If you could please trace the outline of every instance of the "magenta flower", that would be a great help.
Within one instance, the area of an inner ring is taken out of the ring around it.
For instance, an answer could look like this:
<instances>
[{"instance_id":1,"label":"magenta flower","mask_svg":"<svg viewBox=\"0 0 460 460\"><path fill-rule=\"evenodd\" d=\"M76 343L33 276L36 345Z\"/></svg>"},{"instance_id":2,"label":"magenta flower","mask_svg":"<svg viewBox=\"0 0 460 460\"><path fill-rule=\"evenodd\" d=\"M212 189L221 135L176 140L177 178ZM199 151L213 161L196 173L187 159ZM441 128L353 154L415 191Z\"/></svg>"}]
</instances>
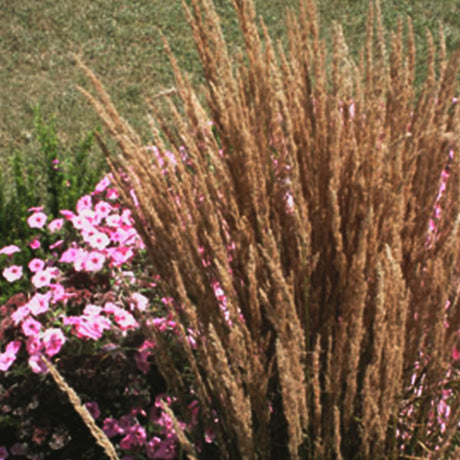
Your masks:
<instances>
[{"instance_id":1,"label":"magenta flower","mask_svg":"<svg viewBox=\"0 0 460 460\"><path fill-rule=\"evenodd\" d=\"M13 266L8 267L3 270L3 275L6 280L11 283L21 278L23 274L23 270L22 266L15 265L11 265Z\"/></svg>"},{"instance_id":2,"label":"magenta flower","mask_svg":"<svg viewBox=\"0 0 460 460\"><path fill-rule=\"evenodd\" d=\"M15 253L21 251L20 248L15 245L10 245L6 246L1 249L0 250L0 254L5 254L9 256L10 256Z\"/></svg>"},{"instance_id":3,"label":"magenta flower","mask_svg":"<svg viewBox=\"0 0 460 460\"><path fill-rule=\"evenodd\" d=\"M59 262L70 263L74 263L77 257L80 250L76 248L72 247L62 253Z\"/></svg>"},{"instance_id":4,"label":"magenta flower","mask_svg":"<svg viewBox=\"0 0 460 460\"><path fill-rule=\"evenodd\" d=\"M28 337L34 336L38 336L40 332L41 328L41 323L30 317L29 317L23 321L22 326L23 333Z\"/></svg>"},{"instance_id":5,"label":"magenta flower","mask_svg":"<svg viewBox=\"0 0 460 460\"><path fill-rule=\"evenodd\" d=\"M94 419L96 420L101 415L99 407L97 402L95 401L91 402L89 402L85 403L85 406L93 418Z\"/></svg>"},{"instance_id":6,"label":"magenta flower","mask_svg":"<svg viewBox=\"0 0 460 460\"><path fill-rule=\"evenodd\" d=\"M49 223L48 228L51 233L54 233L58 231L62 228L64 223L64 219L60 218L58 218L53 220Z\"/></svg>"},{"instance_id":7,"label":"magenta flower","mask_svg":"<svg viewBox=\"0 0 460 460\"><path fill-rule=\"evenodd\" d=\"M16 359L17 352L18 352L21 346L21 342L17 341L13 341L8 343L6 347L5 352L0 353L0 371L7 371L12 364Z\"/></svg>"},{"instance_id":8,"label":"magenta flower","mask_svg":"<svg viewBox=\"0 0 460 460\"><path fill-rule=\"evenodd\" d=\"M42 270L45 266L45 262L42 260L38 258L34 258L29 262L28 266L30 270L31 271L35 273Z\"/></svg>"},{"instance_id":9,"label":"magenta flower","mask_svg":"<svg viewBox=\"0 0 460 460\"><path fill-rule=\"evenodd\" d=\"M0 446L0 460L6 460L9 456L7 448L4 446Z\"/></svg>"},{"instance_id":10,"label":"magenta flower","mask_svg":"<svg viewBox=\"0 0 460 460\"><path fill-rule=\"evenodd\" d=\"M50 328L45 331L42 338L45 348L45 352L50 358L59 352L63 344L65 343L66 339L61 329L57 328Z\"/></svg>"},{"instance_id":11,"label":"magenta flower","mask_svg":"<svg viewBox=\"0 0 460 460\"><path fill-rule=\"evenodd\" d=\"M108 217L113 209L111 205L108 203L104 201L99 201L95 206L95 211L98 216L102 219Z\"/></svg>"},{"instance_id":12,"label":"magenta flower","mask_svg":"<svg viewBox=\"0 0 460 460\"><path fill-rule=\"evenodd\" d=\"M103 430L105 434L109 437L113 437L119 434L123 434L123 431L119 425L117 420L113 418L106 418L103 423Z\"/></svg>"},{"instance_id":13,"label":"magenta flower","mask_svg":"<svg viewBox=\"0 0 460 460\"><path fill-rule=\"evenodd\" d=\"M43 228L46 223L47 217L47 215L42 212L36 212L30 216L27 220L28 224L30 228L36 228L40 229Z\"/></svg>"},{"instance_id":14,"label":"magenta flower","mask_svg":"<svg viewBox=\"0 0 460 460\"><path fill-rule=\"evenodd\" d=\"M142 426L137 423L129 429L127 434L120 442L120 448L125 449L130 449L135 446L141 446L145 443L146 439L146 431Z\"/></svg>"},{"instance_id":15,"label":"magenta flower","mask_svg":"<svg viewBox=\"0 0 460 460\"><path fill-rule=\"evenodd\" d=\"M39 240L36 237L34 240L29 243L29 245L32 249L36 249L40 248L41 244Z\"/></svg>"}]
</instances>

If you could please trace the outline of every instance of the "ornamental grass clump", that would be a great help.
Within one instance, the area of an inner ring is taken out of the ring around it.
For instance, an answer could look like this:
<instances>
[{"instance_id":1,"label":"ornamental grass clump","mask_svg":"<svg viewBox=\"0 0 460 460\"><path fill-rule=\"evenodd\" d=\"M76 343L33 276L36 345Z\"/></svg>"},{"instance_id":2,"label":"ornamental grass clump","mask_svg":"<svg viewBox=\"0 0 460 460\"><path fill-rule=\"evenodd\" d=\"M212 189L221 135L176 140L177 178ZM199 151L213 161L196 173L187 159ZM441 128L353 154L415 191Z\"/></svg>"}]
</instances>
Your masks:
<instances>
[{"instance_id":1,"label":"ornamental grass clump","mask_svg":"<svg viewBox=\"0 0 460 460\"><path fill-rule=\"evenodd\" d=\"M162 288L175 300L170 306L180 329L183 369L159 335L155 358L174 396L193 393L200 403L199 431L177 433L189 458L200 458L195 446L207 430L212 430L220 459L355 458L455 458L459 449L459 270L460 111L456 96L460 51L447 58L441 30L438 54L428 31L427 76L419 92L414 86L415 44L410 20L392 33L389 45L385 38L378 2L370 2L366 40L358 63L351 59L340 26L336 25L331 60L319 35L314 2L301 0L299 16L287 11L288 50L272 43L263 21L257 22L252 0L232 0L244 38L244 52L230 56L211 0L183 2L203 68L205 85L195 90L178 67L166 42L183 111L167 96L169 118L151 101L153 147L146 148L132 128L120 117L98 79L83 66L93 84L95 95L82 89L119 145L119 155L112 155L99 137L125 202L129 205Z\"/></svg>"}]
</instances>

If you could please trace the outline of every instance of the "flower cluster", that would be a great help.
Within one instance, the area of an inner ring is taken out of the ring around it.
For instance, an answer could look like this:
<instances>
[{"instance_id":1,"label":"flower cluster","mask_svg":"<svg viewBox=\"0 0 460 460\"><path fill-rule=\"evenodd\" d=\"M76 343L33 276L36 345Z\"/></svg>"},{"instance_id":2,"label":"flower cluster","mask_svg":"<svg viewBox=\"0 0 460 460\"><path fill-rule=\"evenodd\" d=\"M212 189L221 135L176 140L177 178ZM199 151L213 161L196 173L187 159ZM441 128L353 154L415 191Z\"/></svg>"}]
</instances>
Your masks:
<instances>
[{"instance_id":1,"label":"flower cluster","mask_svg":"<svg viewBox=\"0 0 460 460\"><path fill-rule=\"evenodd\" d=\"M117 191L112 186L111 176L107 175L97 185L93 193L80 198L75 211L61 210L62 217L49 221L43 207L31 208L27 225L38 232L30 245L32 251L48 249L49 257L41 257L36 254L25 264L16 264L16 257L23 251L17 245L9 245L0 249L1 274L8 283L29 282L32 289L17 302L10 302L11 308L4 304L0 321L0 371L9 374L15 361L21 365L25 358L32 372L38 375L48 373L43 357L52 358L60 353L68 343L81 342L91 344L106 353L123 353L120 342L135 340L134 350L129 352L133 363L141 375L147 375L151 367L151 360L155 347L153 340L143 335L142 326L154 327L160 332L175 336L176 324L166 310L172 299L157 296L153 275L144 281L133 272L135 262L141 255L143 244L133 225L130 211L119 204ZM122 451L145 455L149 458L175 458L177 441L171 422L162 410L158 398L153 407L144 404L143 409L130 409L128 413L115 418L113 413L108 413L103 422L103 428L109 436L114 437ZM88 407L94 418L101 417L99 407L96 401ZM138 377L132 377L125 391L131 394L138 392L134 380ZM0 449L0 458L8 458L8 450L4 445ZM150 417L144 416L150 410ZM13 445L9 450L13 455Z\"/></svg>"}]
</instances>

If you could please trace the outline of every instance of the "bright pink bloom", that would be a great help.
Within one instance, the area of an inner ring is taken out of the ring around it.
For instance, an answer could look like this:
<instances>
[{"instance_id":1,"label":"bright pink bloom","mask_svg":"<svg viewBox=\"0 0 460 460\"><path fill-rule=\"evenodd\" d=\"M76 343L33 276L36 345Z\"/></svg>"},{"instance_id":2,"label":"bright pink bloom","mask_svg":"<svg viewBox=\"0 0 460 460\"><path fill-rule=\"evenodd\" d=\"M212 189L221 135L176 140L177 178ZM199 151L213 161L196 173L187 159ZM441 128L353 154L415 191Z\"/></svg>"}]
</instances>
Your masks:
<instances>
[{"instance_id":1,"label":"bright pink bloom","mask_svg":"<svg viewBox=\"0 0 460 460\"><path fill-rule=\"evenodd\" d=\"M28 224L30 228L39 228L39 229L43 228L46 223L47 217L47 215L42 212L36 212L30 216L27 220Z\"/></svg>"},{"instance_id":2,"label":"bright pink bloom","mask_svg":"<svg viewBox=\"0 0 460 460\"><path fill-rule=\"evenodd\" d=\"M94 340L97 340L102 337L104 330L108 330L111 329L112 325L109 319L99 316L84 316L78 317L74 316L72 317L65 317L63 321L65 325L74 325L77 337L82 338L90 338Z\"/></svg>"},{"instance_id":3,"label":"bright pink bloom","mask_svg":"<svg viewBox=\"0 0 460 460\"><path fill-rule=\"evenodd\" d=\"M123 247L111 248L110 248L106 251L108 251L112 260L113 266L114 264L117 268L118 267L129 261L134 255L134 253L131 248L126 247L122 246Z\"/></svg>"},{"instance_id":4,"label":"bright pink bloom","mask_svg":"<svg viewBox=\"0 0 460 460\"><path fill-rule=\"evenodd\" d=\"M120 449L130 449L135 446L141 446L145 444L146 438L146 430L138 423L131 427L126 435L120 442Z\"/></svg>"},{"instance_id":5,"label":"bright pink bloom","mask_svg":"<svg viewBox=\"0 0 460 460\"><path fill-rule=\"evenodd\" d=\"M56 241L53 245L52 243L49 247L50 251L51 250L56 248L60 246L64 243L64 240L60 240Z\"/></svg>"},{"instance_id":6,"label":"bright pink bloom","mask_svg":"<svg viewBox=\"0 0 460 460\"><path fill-rule=\"evenodd\" d=\"M105 260L105 256L101 253L96 251L91 251L86 257L83 263L83 267L86 271L93 272L101 270L103 268Z\"/></svg>"},{"instance_id":7,"label":"bright pink bloom","mask_svg":"<svg viewBox=\"0 0 460 460\"><path fill-rule=\"evenodd\" d=\"M3 275L6 280L11 283L21 278L23 274L23 270L22 266L15 265L11 265L13 266L8 267L3 270Z\"/></svg>"},{"instance_id":8,"label":"bright pink bloom","mask_svg":"<svg viewBox=\"0 0 460 460\"><path fill-rule=\"evenodd\" d=\"M40 248L41 244L39 240L36 237L34 240L29 243L29 247L33 248L31 249L36 249Z\"/></svg>"},{"instance_id":9,"label":"bright pink bloom","mask_svg":"<svg viewBox=\"0 0 460 460\"><path fill-rule=\"evenodd\" d=\"M8 343L6 347L5 352L0 353L0 371L7 371L14 361L15 361L17 353L21 346L21 341L13 341Z\"/></svg>"},{"instance_id":10,"label":"bright pink bloom","mask_svg":"<svg viewBox=\"0 0 460 460\"><path fill-rule=\"evenodd\" d=\"M22 328L23 332L27 337L36 336L40 333L41 327L41 323L30 317L28 317L28 318L24 320L22 324Z\"/></svg>"},{"instance_id":11,"label":"bright pink bloom","mask_svg":"<svg viewBox=\"0 0 460 460\"><path fill-rule=\"evenodd\" d=\"M53 220L49 223L48 228L51 233L54 233L58 231L62 228L64 223L64 219L60 218L58 218Z\"/></svg>"},{"instance_id":12,"label":"bright pink bloom","mask_svg":"<svg viewBox=\"0 0 460 460\"><path fill-rule=\"evenodd\" d=\"M118 191L114 188L111 188L107 190L106 194L106 198L110 200L116 200L119 196L119 195Z\"/></svg>"},{"instance_id":13,"label":"bright pink bloom","mask_svg":"<svg viewBox=\"0 0 460 460\"><path fill-rule=\"evenodd\" d=\"M71 218L71 221L75 229L80 230L90 231L93 227L93 226L91 222L87 217L87 216L80 215L76 215Z\"/></svg>"},{"instance_id":14,"label":"bright pink bloom","mask_svg":"<svg viewBox=\"0 0 460 460\"><path fill-rule=\"evenodd\" d=\"M96 305L90 304L88 304L85 308L83 314L84 312L84 315L89 317L94 316L98 316L102 311L102 307Z\"/></svg>"},{"instance_id":15,"label":"bright pink bloom","mask_svg":"<svg viewBox=\"0 0 460 460\"><path fill-rule=\"evenodd\" d=\"M29 263L28 266L30 270L31 271L35 273L44 269L45 263L42 259L37 258L33 258Z\"/></svg>"},{"instance_id":16,"label":"bright pink bloom","mask_svg":"<svg viewBox=\"0 0 460 460\"><path fill-rule=\"evenodd\" d=\"M50 328L45 331L42 338L43 342L45 346L45 351L48 356L51 357L58 353L64 343L65 343L66 339L61 329L57 328Z\"/></svg>"},{"instance_id":17,"label":"bright pink bloom","mask_svg":"<svg viewBox=\"0 0 460 460\"><path fill-rule=\"evenodd\" d=\"M59 262L69 263L73 263L77 257L77 255L80 250L76 248L72 247L62 253Z\"/></svg>"},{"instance_id":18,"label":"bright pink bloom","mask_svg":"<svg viewBox=\"0 0 460 460\"><path fill-rule=\"evenodd\" d=\"M49 307L49 303L52 293L49 291L44 294L36 293L27 304L29 308L31 313L36 316L44 313L48 311Z\"/></svg>"},{"instance_id":19,"label":"bright pink bloom","mask_svg":"<svg viewBox=\"0 0 460 460\"><path fill-rule=\"evenodd\" d=\"M65 217L66 220L71 220L75 215L72 211L68 210L61 210L60 213L61 214Z\"/></svg>"},{"instance_id":20,"label":"bright pink bloom","mask_svg":"<svg viewBox=\"0 0 460 460\"><path fill-rule=\"evenodd\" d=\"M15 253L21 251L20 248L15 245L9 245L4 247L0 250L0 254L5 254L10 256Z\"/></svg>"}]
</instances>

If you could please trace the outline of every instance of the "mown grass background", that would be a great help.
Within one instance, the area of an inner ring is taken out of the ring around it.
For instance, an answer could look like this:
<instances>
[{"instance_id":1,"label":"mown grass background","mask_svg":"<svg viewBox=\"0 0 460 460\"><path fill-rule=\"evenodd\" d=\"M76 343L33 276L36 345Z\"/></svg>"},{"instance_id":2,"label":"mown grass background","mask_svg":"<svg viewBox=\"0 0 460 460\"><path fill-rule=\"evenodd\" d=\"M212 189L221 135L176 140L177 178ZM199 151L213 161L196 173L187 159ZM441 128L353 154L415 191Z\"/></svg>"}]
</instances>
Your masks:
<instances>
[{"instance_id":1,"label":"mown grass background","mask_svg":"<svg viewBox=\"0 0 460 460\"><path fill-rule=\"evenodd\" d=\"M51 0L2 0L0 19L0 175L2 191L6 198L14 185L14 176L11 165L11 157L19 155L30 184L38 189L35 201L46 200L47 187L42 145L34 128L36 108L39 103L42 120L53 126L58 142L58 151L69 156L77 155L78 146L99 123L96 116L76 88L83 80L82 72L74 63L72 53L79 53L86 64L101 77L121 114L140 132L147 144L149 140L146 99L174 86L173 74L161 40L160 33L166 37L181 67L188 72L194 83L199 84L202 78L198 59L180 0L122 0L114 2L107 0L62 0L58 2ZM397 18L408 16L412 18L417 39L418 61L417 81L423 79L426 51L425 28L430 29L436 41L440 24L443 28L449 52L460 43L460 5L458 0L385 0L381 6L385 25L391 30L396 28ZM364 42L368 0L317 0L322 27L322 34L327 40L333 20L343 23L345 36L355 56ZM298 8L298 0L255 0L257 12L263 16L273 39L285 39L285 7ZM232 51L242 46L236 16L229 0L213 0L222 20L224 33ZM101 154L94 145L88 148L89 164L97 164Z\"/></svg>"}]
</instances>

